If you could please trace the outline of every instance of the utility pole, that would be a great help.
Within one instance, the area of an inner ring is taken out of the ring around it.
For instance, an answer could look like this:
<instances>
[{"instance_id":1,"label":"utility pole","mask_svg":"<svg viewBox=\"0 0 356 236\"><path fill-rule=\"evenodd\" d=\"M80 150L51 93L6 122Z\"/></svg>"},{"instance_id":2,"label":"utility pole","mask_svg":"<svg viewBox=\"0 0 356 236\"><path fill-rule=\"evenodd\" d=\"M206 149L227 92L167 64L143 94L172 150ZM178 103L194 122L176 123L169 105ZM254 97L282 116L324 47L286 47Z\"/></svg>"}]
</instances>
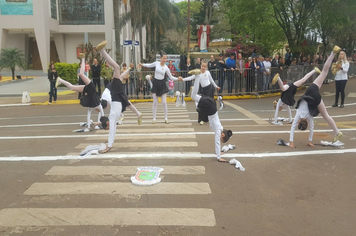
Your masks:
<instances>
[{"instance_id":1,"label":"utility pole","mask_svg":"<svg viewBox=\"0 0 356 236\"><path fill-rule=\"evenodd\" d=\"M190 52L190 0L188 0L188 38L187 42L188 40L188 46L187 44L188 48L188 54L187 58L191 57L189 56Z\"/></svg>"}]
</instances>

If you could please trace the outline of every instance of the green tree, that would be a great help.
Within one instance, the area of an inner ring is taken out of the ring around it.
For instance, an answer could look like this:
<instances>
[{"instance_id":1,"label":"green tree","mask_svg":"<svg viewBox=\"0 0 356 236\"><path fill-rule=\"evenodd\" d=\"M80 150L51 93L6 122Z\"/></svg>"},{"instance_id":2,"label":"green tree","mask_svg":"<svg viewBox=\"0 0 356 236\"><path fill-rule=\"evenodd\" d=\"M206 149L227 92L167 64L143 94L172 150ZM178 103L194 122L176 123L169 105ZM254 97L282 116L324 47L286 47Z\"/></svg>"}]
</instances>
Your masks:
<instances>
[{"instance_id":1,"label":"green tree","mask_svg":"<svg viewBox=\"0 0 356 236\"><path fill-rule=\"evenodd\" d=\"M10 69L12 73L12 80L15 80L15 68L18 67L24 69L26 68L26 61L24 55L21 50L20 50L16 48L2 48L0 54L0 70L2 70L4 68Z\"/></svg>"},{"instance_id":2,"label":"green tree","mask_svg":"<svg viewBox=\"0 0 356 236\"><path fill-rule=\"evenodd\" d=\"M302 48L302 44L304 40L314 12L316 6L317 0L300 0L296 1L288 0L269 0L273 7L275 18L283 31L288 42L289 46L293 53L296 57L298 59Z\"/></svg>"},{"instance_id":3,"label":"green tree","mask_svg":"<svg viewBox=\"0 0 356 236\"><path fill-rule=\"evenodd\" d=\"M263 54L268 54L277 49L280 49L285 44L286 38L280 26L275 18L273 6L269 1L261 0L253 0L249 1L237 0L224 0L223 3L225 7L227 16L231 27L232 38L237 44L252 45L260 50L258 53Z\"/></svg>"}]
</instances>

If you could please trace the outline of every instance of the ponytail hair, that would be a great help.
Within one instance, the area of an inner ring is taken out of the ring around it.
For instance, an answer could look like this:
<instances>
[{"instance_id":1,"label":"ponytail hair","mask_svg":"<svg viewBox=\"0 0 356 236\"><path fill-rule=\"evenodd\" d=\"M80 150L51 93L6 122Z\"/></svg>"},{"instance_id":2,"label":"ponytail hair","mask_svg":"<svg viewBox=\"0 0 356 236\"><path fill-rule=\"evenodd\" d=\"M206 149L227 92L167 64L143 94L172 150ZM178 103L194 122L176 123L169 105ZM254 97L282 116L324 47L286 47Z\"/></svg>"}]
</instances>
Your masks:
<instances>
[{"instance_id":1,"label":"ponytail hair","mask_svg":"<svg viewBox=\"0 0 356 236\"><path fill-rule=\"evenodd\" d=\"M103 115L100 119L101 124L104 130L105 129L106 129L108 125L107 126L107 121L109 121L108 117L104 116Z\"/></svg>"},{"instance_id":2,"label":"ponytail hair","mask_svg":"<svg viewBox=\"0 0 356 236\"><path fill-rule=\"evenodd\" d=\"M102 107L104 110L107 106L107 101L104 99L102 99L101 102Z\"/></svg>"},{"instance_id":3,"label":"ponytail hair","mask_svg":"<svg viewBox=\"0 0 356 236\"><path fill-rule=\"evenodd\" d=\"M300 121L298 125L298 129L303 131L306 130L306 129L308 125L308 124L307 120L304 119L300 120Z\"/></svg>"},{"instance_id":4,"label":"ponytail hair","mask_svg":"<svg viewBox=\"0 0 356 236\"><path fill-rule=\"evenodd\" d=\"M223 132L225 136L223 138L223 143L227 142L233 134L231 130L227 130L225 129L221 132Z\"/></svg>"}]
</instances>

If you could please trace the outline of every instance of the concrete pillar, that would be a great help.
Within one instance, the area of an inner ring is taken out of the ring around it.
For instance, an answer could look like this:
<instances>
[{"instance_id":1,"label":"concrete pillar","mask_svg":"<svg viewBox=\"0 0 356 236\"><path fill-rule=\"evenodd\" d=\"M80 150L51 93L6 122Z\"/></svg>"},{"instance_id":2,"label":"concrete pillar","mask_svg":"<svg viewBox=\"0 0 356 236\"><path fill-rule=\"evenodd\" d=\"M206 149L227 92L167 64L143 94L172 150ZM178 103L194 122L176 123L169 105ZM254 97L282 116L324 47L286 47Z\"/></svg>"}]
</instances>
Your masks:
<instances>
[{"instance_id":1,"label":"concrete pillar","mask_svg":"<svg viewBox=\"0 0 356 236\"><path fill-rule=\"evenodd\" d=\"M66 50L65 39L65 35L63 34L53 34L53 36L55 44L58 54L60 62L66 62Z\"/></svg>"},{"instance_id":2,"label":"concrete pillar","mask_svg":"<svg viewBox=\"0 0 356 236\"><path fill-rule=\"evenodd\" d=\"M113 33L114 25L113 4L113 0L108 0L104 1L104 6L105 26L105 40L107 41L107 45L106 48L109 49L115 49L115 47L113 47ZM116 58L115 54L115 50L112 50L110 51L111 57Z\"/></svg>"},{"instance_id":3,"label":"concrete pillar","mask_svg":"<svg viewBox=\"0 0 356 236\"><path fill-rule=\"evenodd\" d=\"M49 27L48 23L50 19L50 8L49 3L51 2L44 0L36 0L38 1L33 1L33 5L34 17L35 26L34 31L37 44L41 61L42 68L44 72L47 72L48 66L50 62L50 34ZM38 22L38 24L35 23Z\"/></svg>"},{"instance_id":4,"label":"concrete pillar","mask_svg":"<svg viewBox=\"0 0 356 236\"><path fill-rule=\"evenodd\" d=\"M8 30L3 29L1 30L0 31L0 48L4 48L6 47L6 43L8 36Z\"/></svg>"}]
</instances>

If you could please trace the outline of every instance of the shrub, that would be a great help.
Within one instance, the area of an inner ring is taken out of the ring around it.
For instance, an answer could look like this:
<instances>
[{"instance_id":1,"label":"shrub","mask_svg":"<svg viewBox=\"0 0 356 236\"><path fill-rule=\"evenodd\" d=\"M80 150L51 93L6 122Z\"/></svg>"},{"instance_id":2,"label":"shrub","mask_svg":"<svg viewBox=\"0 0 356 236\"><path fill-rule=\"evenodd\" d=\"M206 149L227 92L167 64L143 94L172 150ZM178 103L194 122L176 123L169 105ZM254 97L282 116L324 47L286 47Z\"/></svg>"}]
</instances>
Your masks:
<instances>
[{"instance_id":1,"label":"shrub","mask_svg":"<svg viewBox=\"0 0 356 236\"><path fill-rule=\"evenodd\" d=\"M79 65L78 63L70 64L66 63L62 63L58 62L59 63L55 63L55 67L57 71L59 77L73 84L77 84L78 83L77 72Z\"/></svg>"}]
</instances>

